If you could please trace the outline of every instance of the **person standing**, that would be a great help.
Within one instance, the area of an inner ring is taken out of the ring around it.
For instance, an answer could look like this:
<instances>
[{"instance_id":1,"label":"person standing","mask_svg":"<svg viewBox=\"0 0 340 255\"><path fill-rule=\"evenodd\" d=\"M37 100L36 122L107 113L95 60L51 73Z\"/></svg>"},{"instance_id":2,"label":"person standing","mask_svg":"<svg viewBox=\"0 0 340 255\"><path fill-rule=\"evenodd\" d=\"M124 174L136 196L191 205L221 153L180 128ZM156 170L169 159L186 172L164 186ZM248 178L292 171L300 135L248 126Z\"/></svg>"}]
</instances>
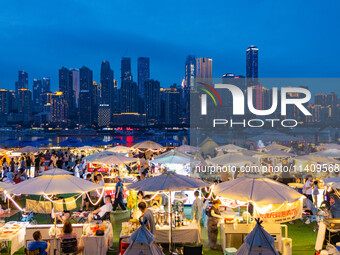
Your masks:
<instances>
[{"instance_id":1,"label":"person standing","mask_svg":"<svg viewBox=\"0 0 340 255\"><path fill-rule=\"evenodd\" d=\"M156 229L154 217L152 212L150 211L152 210L147 209L147 205L145 201L141 201L138 205L139 210L142 212L142 216L143 221L146 221L146 225L149 231L154 235L156 231Z\"/></svg>"},{"instance_id":2,"label":"person standing","mask_svg":"<svg viewBox=\"0 0 340 255\"><path fill-rule=\"evenodd\" d=\"M208 213L208 233L209 245L211 249L216 250L218 249L217 243L218 229L218 224L222 218L221 214L218 208L221 204L221 202L218 198L217 200L213 200L212 204L213 204Z\"/></svg>"},{"instance_id":3,"label":"person standing","mask_svg":"<svg viewBox=\"0 0 340 255\"><path fill-rule=\"evenodd\" d=\"M57 159L56 164L57 168L63 169L63 164L64 164L63 160L61 156L59 156L58 161Z\"/></svg>"},{"instance_id":4,"label":"person standing","mask_svg":"<svg viewBox=\"0 0 340 255\"><path fill-rule=\"evenodd\" d=\"M120 206L124 213L127 212L126 208L123 202L123 187L121 182L120 177L116 177L117 185L116 183L115 194L115 200L113 206L113 211L115 214L117 206L120 205Z\"/></svg>"},{"instance_id":5,"label":"person standing","mask_svg":"<svg viewBox=\"0 0 340 255\"><path fill-rule=\"evenodd\" d=\"M202 213L203 203L201 199L199 197L199 191L194 191L195 199L192 205L192 213L193 221L194 219L197 223L199 229L200 231L200 224L202 217Z\"/></svg>"},{"instance_id":6,"label":"person standing","mask_svg":"<svg viewBox=\"0 0 340 255\"><path fill-rule=\"evenodd\" d=\"M41 162L40 157L40 155L38 155L35 159L35 175L36 177L39 173L40 167L40 160Z\"/></svg>"},{"instance_id":7,"label":"person standing","mask_svg":"<svg viewBox=\"0 0 340 255\"><path fill-rule=\"evenodd\" d=\"M303 189L303 193L312 203L313 201L313 195L312 197L313 191L313 185L312 180L313 182L313 177L311 175L307 175L305 185L304 183Z\"/></svg>"}]
</instances>

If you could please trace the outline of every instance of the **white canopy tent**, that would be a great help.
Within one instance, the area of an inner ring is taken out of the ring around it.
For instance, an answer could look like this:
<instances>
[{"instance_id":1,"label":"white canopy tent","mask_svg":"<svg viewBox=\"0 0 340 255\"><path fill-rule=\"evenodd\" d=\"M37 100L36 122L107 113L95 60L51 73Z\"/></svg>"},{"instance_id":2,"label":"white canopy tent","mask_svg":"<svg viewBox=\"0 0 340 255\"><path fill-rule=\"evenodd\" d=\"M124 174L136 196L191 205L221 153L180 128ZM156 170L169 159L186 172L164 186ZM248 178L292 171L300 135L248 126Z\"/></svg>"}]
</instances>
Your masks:
<instances>
[{"instance_id":1,"label":"white canopy tent","mask_svg":"<svg viewBox=\"0 0 340 255\"><path fill-rule=\"evenodd\" d=\"M263 151L269 151L273 149L281 150L284 151L288 152L290 149L289 147L281 145L276 143L273 143L261 149Z\"/></svg>"},{"instance_id":2,"label":"white canopy tent","mask_svg":"<svg viewBox=\"0 0 340 255\"><path fill-rule=\"evenodd\" d=\"M331 144L320 145L316 147L319 149L325 149L323 150L333 149L340 150L340 144L330 143Z\"/></svg>"},{"instance_id":3,"label":"white canopy tent","mask_svg":"<svg viewBox=\"0 0 340 255\"><path fill-rule=\"evenodd\" d=\"M216 151L231 152L238 152L243 150L247 150L246 149L236 145L232 144L228 144L226 145L220 146L215 148Z\"/></svg>"},{"instance_id":4,"label":"white canopy tent","mask_svg":"<svg viewBox=\"0 0 340 255\"><path fill-rule=\"evenodd\" d=\"M118 153L126 154L133 150L132 148L124 146L114 146L116 147L109 148L105 151L108 151Z\"/></svg>"},{"instance_id":5,"label":"white canopy tent","mask_svg":"<svg viewBox=\"0 0 340 255\"><path fill-rule=\"evenodd\" d=\"M326 157L336 158L340 158L340 150L336 149L329 149L327 150L319 151L311 154L315 155L314 154Z\"/></svg>"},{"instance_id":6,"label":"white canopy tent","mask_svg":"<svg viewBox=\"0 0 340 255\"><path fill-rule=\"evenodd\" d=\"M232 165L241 165L250 164L258 162L258 160L257 158L245 155L242 153L229 153L210 159L206 160L206 162L215 165L225 165L223 166Z\"/></svg>"},{"instance_id":7,"label":"white canopy tent","mask_svg":"<svg viewBox=\"0 0 340 255\"><path fill-rule=\"evenodd\" d=\"M95 164L104 164L109 166L110 165L116 165L133 163L138 161L138 159L136 158L127 157L119 155L110 155L108 156L99 158L99 159L92 160L91 162Z\"/></svg>"},{"instance_id":8,"label":"white canopy tent","mask_svg":"<svg viewBox=\"0 0 340 255\"><path fill-rule=\"evenodd\" d=\"M39 150L41 149L31 146L27 146L22 148L21 148L15 151L17 153L36 153L42 150Z\"/></svg>"},{"instance_id":9,"label":"white canopy tent","mask_svg":"<svg viewBox=\"0 0 340 255\"><path fill-rule=\"evenodd\" d=\"M155 142L151 141L144 141L139 143L138 143L134 145L133 146L134 149L147 150L159 150L164 148L163 146Z\"/></svg>"},{"instance_id":10,"label":"white canopy tent","mask_svg":"<svg viewBox=\"0 0 340 255\"><path fill-rule=\"evenodd\" d=\"M186 145L182 145L180 146L174 150L185 153L195 153L200 151L200 148L194 146Z\"/></svg>"},{"instance_id":11,"label":"white canopy tent","mask_svg":"<svg viewBox=\"0 0 340 255\"><path fill-rule=\"evenodd\" d=\"M67 171L63 169L57 168L53 168L53 169L46 171L42 172L41 175L72 175L72 172Z\"/></svg>"}]
</instances>

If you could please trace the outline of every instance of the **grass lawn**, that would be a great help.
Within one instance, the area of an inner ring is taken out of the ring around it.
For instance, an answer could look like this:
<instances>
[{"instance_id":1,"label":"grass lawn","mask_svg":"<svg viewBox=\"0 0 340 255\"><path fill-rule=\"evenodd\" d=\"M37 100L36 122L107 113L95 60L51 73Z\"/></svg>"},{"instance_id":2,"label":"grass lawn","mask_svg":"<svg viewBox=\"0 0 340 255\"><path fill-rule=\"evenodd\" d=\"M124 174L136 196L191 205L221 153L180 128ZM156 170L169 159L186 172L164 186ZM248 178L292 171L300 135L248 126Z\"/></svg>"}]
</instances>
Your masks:
<instances>
[{"instance_id":1,"label":"grass lawn","mask_svg":"<svg viewBox=\"0 0 340 255\"><path fill-rule=\"evenodd\" d=\"M314 248L317 232L313 232L313 226L315 226L315 223L309 225L301 224L297 221L295 225L291 225L287 223L288 227L288 237L293 239L293 255L313 255L315 251ZM111 214L111 221L113 228L114 236L114 240L113 251L108 251L107 255L108 254L117 254L118 243L119 241L119 236L121 229L121 223L129 218L129 213L121 214L123 213ZM212 255L223 254L222 251L214 251L209 249L208 245L208 241L207 230L202 226L202 232L201 241L203 245L205 255ZM40 223L52 223L48 215L35 215L35 219ZM20 219L20 213L7 220L7 221ZM18 255L24 255L24 248L22 248L14 254ZM190 208L186 208L185 213L187 218L189 218L190 212ZM164 252L168 253L167 251L167 247L164 247ZM4 251L0 251L1 255L7 253Z\"/></svg>"}]
</instances>

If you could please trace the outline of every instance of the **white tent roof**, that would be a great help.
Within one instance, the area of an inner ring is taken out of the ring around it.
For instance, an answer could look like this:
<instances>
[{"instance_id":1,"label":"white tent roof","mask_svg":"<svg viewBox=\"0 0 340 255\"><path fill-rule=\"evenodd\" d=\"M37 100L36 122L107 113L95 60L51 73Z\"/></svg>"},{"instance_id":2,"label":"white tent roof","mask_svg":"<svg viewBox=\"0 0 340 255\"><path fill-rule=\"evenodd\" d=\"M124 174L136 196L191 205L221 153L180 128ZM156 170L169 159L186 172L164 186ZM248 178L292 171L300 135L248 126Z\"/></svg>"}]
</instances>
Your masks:
<instances>
[{"instance_id":1,"label":"white tent roof","mask_svg":"<svg viewBox=\"0 0 340 255\"><path fill-rule=\"evenodd\" d=\"M41 151L39 148L34 147L30 146L26 146L26 147L21 148L15 151L15 152L22 153L35 153Z\"/></svg>"},{"instance_id":2,"label":"white tent roof","mask_svg":"<svg viewBox=\"0 0 340 255\"><path fill-rule=\"evenodd\" d=\"M10 183L0 182L0 191L1 191L8 188L12 186L13 184Z\"/></svg>"},{"instance_id":3,"label":"white tent roof","mask_svg":"<svg viewBox=\"0 0 340 255\"><path fill-rule=\"evenodd\" d=\"M145 141L138 143L134 145L133 144L133 148L140 149L147 149L156 150L164 148L163 146L155 142L151 141Z\"/></svg>"},{"instance_id":4,"label":"white tent roof","mask_svg":"<svg viewBox=\"0 0 340 255\"><path fill-rule=\"evenodd\" d=\"M53 168L53 169L46 171L42 172L41 175L71 175L72 173L68 171L58 168Z\"/></svg>"},{"instance_id":5,"label":"white tent roof","mask_svg":"<svg viewBox=\"0 0 340 255\"><path fill-rule=\"evenodd\" d=\"M193 153L198 152L201 150L197 147L188 145L183 145L179 146L177 149L176 147L176 151L187 153Z\"/></svg>"},{"instance_id":6,"label":"white tent roof","mask_svg":"<svg viewBox=\"0 0 340 255\"><path fill-rule=\"evenodd\" d=\"M130 189L134 189L142 191L148 191L152 192L161 191L178 191L193 190L209 186L210 184L199 179L194 178L187 176L177 174L173 172L166 172L166 173L137 182L127 186L129 190Z\"/></svg>"},{"instance_id":7,"label":"white tent roof","mask_svg":"<svg viewBox=\"0 0 340 255\"><path fill-rule=\"evenodd\" d=\"M314 153L310 154L296 157L293 159L298 160L314 162L325 163L329 164L333 164L340 163L340 162L334 159L322 156L318 154Z\"/></svg>"},{"instance_id":8,"label":"white tent roof","mask_svg":"<svg viewBox=\"0 0 340 255\"><path fill-rule=\"evenodd\" d=\"M124 146L114 146L116 147L109 148L105 151L109 151L119 153L129 153L132 149L132 148Z\"/></svg>"},{"instance_id":9,"label":"white tent roof","mask_svg":"<svg viewBox=\"0 0 340 255\"><path fill-rule=\"evenodd\" d=\"M45 194L47 195L58 194L62 194L79 193L88 192L97 189L101 189L104 187L97 184L83 179L75 177L71 175L43 175L38 177L30 179L14 185L11 187L6 189L7 192L13 194L22 194L41 195Z\"/></svg>"},{"instance_id":10,"label":"white tent roof","mask_svg":"<svg viewBox=\"0 0 340 255\"><path fill-rule=\"evenodd\" d=\"M268 151L262 156L267 157L293 157L294 155L294 154L286 152L281 150L276 149L272 149Z\"/></svg>"},{"instance_id":11,"label":"white tent roof","mask_svg":"<svg viewBox=\"0 0 340 255\"><path fill-rule=\"evenodd\" d=\"M216 151L232 152L237 152L243 150L244 150L246 149L239 146L232 144L228 144L226 145L220 146L215 148Z\"/></svg>"},{"instance_id":12,"label":"white tent roof","mask_svg":"<svg viewBox=\"0 0 340 255\"><path fill-rule=\"evenodd\" d=\"M92 160L91 162L97 164L114 165L125 164L135 162L139 161L137 160L139 159L128 157L127 157L119 155L110 155L108 156L99 158L99 159Z\"/></svg>"},{"instance_id":13,"label":"white tent roof","mask_svg":"<svg viewBox=\"0 0 340 255\"><path fill-rule=\"evenodd\" d=\"M84 150L82 151L89 150L100 150L100 149L95 147L89 146L81 146L83 147L79 147L71 150L74 151L81 151Z\"/></svg>"},{"instance_id":14,"label":"white tent roof","mask_svg":"<svg viewBox=\"0 0 340 255\"><path fill-rule=\"evenodd\" d=\"M198 164L201 162L197 160L196 160L190 155L176 151L177 150L171 150L154 158L154 160L149 161L153 163L164 164L187 164L191 163Z\"/></svg>"},{"instance_id":15,"label":"white tent roof","mask_svg":"<svg viewBox=\"0 0 340 255\"><path fill-rule=\"evenodd\" d=\"M249 156L247 156L242 153L228 153L205 161L208 163L210 163L216 165L223 165L238 164L242 164L255 163L259 160L257 158Z\"/></svg>"},{"instance_id":16,"label":"white tent roof","mask_svg":"<svg viewBox=\"0 0 340 255\"><path fill-rule=\"evenodd\" d=\"M286 146L281 145L276 143L273 143L263 148L262 149L262 150L269 151L273 149L281 150L286 151L290 150L290 148Z\"/></svg>"},{"instance_id":17,"label":"white tent roof","mask_svg":"<svg viewBox=\"0 0 340 255\"><path fill-rule=\"evenodd\" d=\"M118 155L120 154L110 151L106 151L108 150L92 154L83 158L85 160L91 161L99 159L105 157L113 155Z\"/></svg>"},{"instance_id":18,"label":"white tent roof","mask_svg":"<svg viewBox=\"0 0 340 255\"><path fill-rule=\"evenodd\" d=\"M322 149L335 149L340 150L340 146L339 144L331 143L332 144L328 144L317 146L317 148Z\"/></svg>"},{"instance_id":19,"label":"white tent roof","mask_svg":"<svg viewBox=\"0 0 340 255\"><path fill-rule=\"evenodd\" d=\"M214 193L219 196L225 197L233 200L237 200L245 202L253 202L264 205L275 204L281 204L287 202L291 203L301 198L303 196L292 188L288 186L278 182L267 178L257 176L255 177L242 177L229 181L223 182L219 184L214 187Z\"/></svg>"},{"instance_id":20,"label":"white tent roof","mask_svg":"<svg viewBox=\"0 0 340 255\"><path fill-rule=\"evenodd\" d=\"M311 154L315 154L320 155L322 156L336 158L340 158L340 150L336 149L330 149L328 150L319 151Z\"/></svg>"}]
</instances>

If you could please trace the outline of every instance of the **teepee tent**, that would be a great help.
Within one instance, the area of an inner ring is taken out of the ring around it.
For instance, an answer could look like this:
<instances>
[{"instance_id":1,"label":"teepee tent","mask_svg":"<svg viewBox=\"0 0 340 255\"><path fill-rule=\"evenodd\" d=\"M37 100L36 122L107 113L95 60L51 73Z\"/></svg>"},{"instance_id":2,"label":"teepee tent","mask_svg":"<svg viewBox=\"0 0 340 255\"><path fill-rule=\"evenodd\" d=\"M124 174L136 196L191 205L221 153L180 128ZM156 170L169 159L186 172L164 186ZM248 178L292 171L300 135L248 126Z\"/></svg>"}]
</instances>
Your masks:
<instances>
[{"instance_id":1,"label":"teepee tent","mask_svg":"<svg viewBox=\"0 0 340 255\"><path fill-rule=\"evenodd\" d=\"M154 242L155 238L153 234L144 226L142 226L134 232L130 237L130 244L126 251L125 250L124 255L139 255L141 254L146 255L160 255L164 254Z\"/></svg>"},{"instance_id":2,"label":"teepee tent","mask_svg":"<svg viewBox=\"0 0 340 255\"><path fill-rule=\"evenodd\" d=\"M235 254L236 255L279 255L279 254L276 250L274 244L274 239L261 225L262 222L258 219L256 225L252 231L245 237L245 242L243 243Z\"/></svg>"}]
</instances>

